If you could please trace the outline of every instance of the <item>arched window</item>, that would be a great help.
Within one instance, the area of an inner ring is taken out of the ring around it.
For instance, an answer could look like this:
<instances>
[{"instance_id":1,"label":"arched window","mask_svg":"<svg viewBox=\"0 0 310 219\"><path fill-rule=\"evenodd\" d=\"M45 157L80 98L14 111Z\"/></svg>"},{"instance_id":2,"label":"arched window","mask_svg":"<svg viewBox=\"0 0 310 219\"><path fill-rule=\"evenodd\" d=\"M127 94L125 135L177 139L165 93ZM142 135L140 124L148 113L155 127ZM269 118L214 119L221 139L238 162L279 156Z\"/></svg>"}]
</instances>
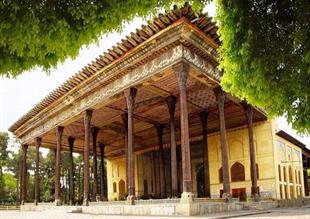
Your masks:
<instances>
[{"instance_id":1,"label":"arched window","mask_svg":"<svg viewBox=\"0 0 310 219\"><path fill-rule=\"evenodd\" d=\"M300 169L298 172L299 184L302 184L302 181Z\"/></svg>"},{"instance_id":2,"label":"arched window","mask_svg":"<svg viewBox=\"0 0 310 219\"><path fill-rule=\"evenodd\" d=\"M241 163L237 162L236 162L232 165L231 170L231 180L232 182L243 181L245 180L245 172L244 167Z\"/></svg>"},{"instance_id":3,"label":"arched window","mask_svg":"<svg viewBox=\"0 0 310 219\"><path fill-rule=\"evenodd\" d=\"M287 182L286 168L287 167L283 166L283 181L286 182ZM286 197L287 197L287 196L286 195Z\"/></svg>"},{"instance_id":4,"label":"arched window","mask_svg":"<svg viewBox=\"0 0 310 219\"><path fill-rule=\"evenodd\" d=\"M278 169L279 181L282 181L281 174L281 167L282 166L278 165Z\"/></svg>"},{"instance_id":5,"label":"arched window","mask_svg":"<svg viewBox=\"0 0 310 219\"><path fill-rule=\"evenodd\" d=\"M295 183L298 184L298 177L297 170L295 170Z\"/></svg>"},{"instance_id":6,"label":"arched window","mask_svg":"<svg viewBox=\"0 0 310 219\"><path fill-rule=\"evenodd\" d=\"M289 182L292 183L293 183L293 171L291 166L289 166Z\"/></svg>"},{"instance_id":7,"label":"arched window","mask_svg":"<svg viewBox=\"0 0 310 219\"><path fill-rule=\"evenodd\" d=\"M113 182L113 192L116 193L117 191L117 187L116 182Z\"/></svg>"},{"instance_id":8,"label":"arched window","mask_svg":"<svg viewBox=\"0 0 310 219\"><path fill-rule=\"evenodd\" d=\"M219 176L219 182L222 183L223 181L223 171L222 167L221 167L218 172Z\"/></svg>"}]
</instances>

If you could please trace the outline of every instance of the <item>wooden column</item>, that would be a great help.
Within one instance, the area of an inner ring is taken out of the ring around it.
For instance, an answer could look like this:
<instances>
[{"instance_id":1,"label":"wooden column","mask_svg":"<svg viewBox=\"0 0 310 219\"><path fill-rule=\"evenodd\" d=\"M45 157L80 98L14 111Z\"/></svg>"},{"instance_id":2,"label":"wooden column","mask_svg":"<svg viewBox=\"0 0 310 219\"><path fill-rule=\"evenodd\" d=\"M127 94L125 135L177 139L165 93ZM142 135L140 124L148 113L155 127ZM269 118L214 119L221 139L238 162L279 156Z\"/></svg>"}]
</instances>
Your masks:
<instances>
[{"instance_id":1,"label":"wooden column","mask_svg":"<svg viewBox=\"0 0 310 219\"><path fill-rule=\"evenodd\" d=\"M23 146L22 144L22 175L21 190L21 204L24 205L26 201L27 195L27 153L28 145L24 144Z\"/></svg>"},{"instance_id":2,"label":"wooden column","mask_svg":"<svg viewBox=\"0 0 310 219\"><path fill-rule=\"evenodd\" d=\"M189 133L188 115L187 100L187 95L186 88L189 69L189 65L184 62L179 63L175 65L174 64L173 69L177 77L179 87L180 97L180 104L181 136L181 140L182 162L182 167L183 185L183 189L182 198L185 198L189 200L193 198L192 189L192 184L190 152Z\"/></svg>"},{"instance_id":3,"label":"wooden column","mask_svg":"<svg viewBox=\"0 0 310 219\"><path fill-rule=\"evenodd\" d=\"M164 154L163 147L163 125L157 125L156 128L158 137L159 153L159 157L160 181L160 194L161 198L166 198L166 187L165 170Z\"/></svg>"},{"instance_id":4,"label":"wooden column","mask_svg":"<svg viewBox=\"0 0 310 219\"><path fill-rule=\"evenodd\" d=\"M175 129L175 107L177 99L177 98L173 96L169 96L167 99L167 103L169 112L169 118L170 132L170 136L171 156L171 193L172 197L177 197L178 195L177 173L177 155L176 148Z\"/></svg>"},{"instance_id":5,"label":"wooden column","mask_svg":"<svg viewBox=\"0 0 310 219\"><path fill-rule=\"evenodd\" d=\"M75 138L71 137L68 137L68 141L70 153L69 155L70 159L69 177L69 204L72 205L75 203L75 197L74 180L74 168L73 151Z\"/></svg>"},{"instance_id":6,"label":"wooden column","mask_svg":"<svg viewBox=\"0 0 310 219\"><path fill-rule=\"evenodd\" d=\"M61 193L60 183L61 165L61 151L62 137L64 128L60 126L59 126L57 127L56 128L56 157L55 176L55 205L59 206L60 204L61 206L61 196L60 191Z\"/></svg>"},{"instance_id":7,"label":"wooden column","mask_svg":"<svg viewBox=\"0 0 310 219\"><path fill-rule=\"evenodd\" d=\"M127 157L127 163L128 167L127 171L128 183L128 195L127 199L129 205L134 203L135 195L135 186L134 182L135 178L134 169L134 141L133 118L134 102L137 91L135 88L130 88L126 90L125 89L124 94L126 98L127 105L128 119L128 130Z\"/></svg>"},{"instance_id":8,"label":"wooden column","mask_svg":"<svg viewBox=\"0 0 310 219\"><path fill-rule=\"evenodd\" d=\"M103 201L107 201L107 198L104 192L105 188L105 176L104 159L104 153L105 145L101 143L99 143L100 155L100 172L101 186L100 184L101 188L101 200Z\"/></svg>"},{"instance_id":9,"label":"wooden column","mask_svg":"<svg viewBox=\"0 0 310 219\"><path fill-rule=\"evenodd\" d=\"M225 98L226 95L223 90L219 87L218 87L214 89L214 91L218 105L219 115L220 136L221 147L222 159L223 179L223 198L225 198L229 201L231 197L230 192L230 177L229 173L228 152L228 147L226 133L225 116L224 112Z\"/></svg>"},{"instance_id":10,"label":"wooden column","mask_svg":"<svg viewBox=\"0 0 310 219\"><path fill-rule=\"evenodd\" d=\"M204 193L205 197L210 197L210 184L209 167L209 163L208 148L207 129L208 112L205 111L200 113L200 117L202 129L203 143L203 157L204 175Z\"/></svg>"},{"instance_id":11,"label":"wooden column","mask_svg":"<svg viewBox=\"0 0 310 219\"><path fill-rule=\"evenodd\" d=\"M123 125L124 142L125 147L125 151L126 165L125 163L126 167L126 185L128 185L128 161L127 157L128 147L128 113L124 113L120 116L122 117ZM128 188L126 188L128 194Z\"/></svg>"},{"instance_id":12,"label":"wooden column","mask_svg":"<svg viewBox=\"0 0 310 219\"><path fill-rule=\"evenodd\" d=\"M90 135L90 129L91 123L92 111L90 110L86 110L84 113L84 157L83 155L84 162L84 166L83 170L84 174L84 196L83 205L88 206L89 204L89 179L90 175L89 168L89 153Z\"/></svg>"},{"instance_id":13,"label":"wooden column","mask_svg":"<svg viewBox=\"0 0 310 219\"><path fill-rule=\"evenodd\" d=\"M243 102L243 106L246 114L248 129L249 147L250 157L250 161L251 179L251 184L252 182L251 190L251 194L254 200L257 201L258 201L258 195L259 197L257 183L257 178L256 159L255 150L254 146L253 127L253 107Z\"/></svg>"},{"instance_id":14,"label":"wooden column","mask_svg":"<svg viewBox=\"0 0 310 219\"><path fill-rule=\"evenodd\" d=\"M156 189L156 162L155 151L152 151L151 153L152 169L152 192L154 196L154 198L157 194L158 193Z\"/></svg>"},{"instance_id":15,"label":"wooden column","mask_svg":"<svg viewBox=\"0 0 310 219\"><path fill-rule=\"evenodd\" d=\"M41 138L37 137L35 140L36 152L35 170L35 198L34 202L37 206L40 200L40 183L39 162L40 158L39 149L41 146Z\"/></svg>"},{"instance_id":16,"label":"wooden column","mask_svg":"<svg viewBox=\"0 0 310 219\"><path fill-rule=\"evenodd\" d=\"M100 200L100 197L98 193L98 182L97 165L97 146L96 148L97 142L97 137L99 130L100 129L96 127L92 127L94 128L91 128L92 137L93 149L93 163L94 179L93 190L93 194L96 202Z\"/></svg>"}]
</instances>

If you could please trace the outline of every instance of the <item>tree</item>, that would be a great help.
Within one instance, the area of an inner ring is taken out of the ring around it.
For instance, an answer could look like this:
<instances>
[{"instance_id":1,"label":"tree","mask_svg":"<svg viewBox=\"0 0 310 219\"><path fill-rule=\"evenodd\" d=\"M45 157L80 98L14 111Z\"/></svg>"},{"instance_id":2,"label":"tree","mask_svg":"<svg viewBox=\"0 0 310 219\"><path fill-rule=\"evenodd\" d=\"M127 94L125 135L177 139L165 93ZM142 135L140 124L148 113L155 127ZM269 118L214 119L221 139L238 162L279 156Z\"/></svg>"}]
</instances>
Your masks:
<instances>
[{"instance_id":1,"label":"tree","mask_svg":"<svg viewBox=\"0 0 310 219\"><path fill-rule=\"evenodd\" d=\"M26 1L14 0L5 0L0 2L0 75L12 76L16 76L22 72L29 70L37 66L41 67L46 70L56 66L59 62L64 62L67 57L75 58L78 54L79 50L82 46L98 41L98 38L103 34L121 30L124 23L130 21L137 16L145 17L151 13L157 13L162 7L169 8L171 1L167 0L145 0L141 1L131 0L92 0L88 1L76 0L72 1L62 0L57 1L51 0ZM197 0L193 0L195 7L201 8L202 4ZM183 3L186 1L178 1Z\"/></svg>"},{"instance_id":2,"label":"tree","mask_svg":"<svg viewBox=\"0 0 310 219\"><path fill-rule=\"evenodd\" d=\"M271 117L285 115L294 128L301 133L310 134L310 15L310 2L306 0L267 0L216 0L217 8L217 15L216 19L218 23L220 36L222 43L220 50L220 68L223 70L224 74L221 82L224 90L244 99L254 105L264 108Z\"/></svg>"},{"instance_id":3,"label":"tree","mask_svg":"<svg viewBox=\"0 0 310 219\"><path fill-rule=\"evenodd\" d=\"M0 132L0 195L0 199L2 199L1 197L5 197L5 185L3 173L3 169L6 167L8 158L8 146L9 136L7 132Z\"/></svg>"}]
</instances>

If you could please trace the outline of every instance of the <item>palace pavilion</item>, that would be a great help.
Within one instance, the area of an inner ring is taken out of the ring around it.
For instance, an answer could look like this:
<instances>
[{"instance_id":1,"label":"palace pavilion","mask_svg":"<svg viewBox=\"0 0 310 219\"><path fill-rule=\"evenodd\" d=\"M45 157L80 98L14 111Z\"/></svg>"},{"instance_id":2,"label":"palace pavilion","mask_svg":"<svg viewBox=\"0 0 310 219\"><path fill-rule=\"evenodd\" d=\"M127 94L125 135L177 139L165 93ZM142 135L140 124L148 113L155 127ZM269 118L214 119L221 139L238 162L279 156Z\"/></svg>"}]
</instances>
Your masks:
<instances>
[{"instance_id":1,"label":"palace pavilion","mask_svg":"<svg viewBox=\"0 0 310 219\"><path fill-rule=\"evenodd\" d=\"M22 205L27 202L26 197L27 190L26 181L27 170L25 165L28 147L35 147L38 155L40 147L55 150L55 205L62 205L61 182L61 156L63 151L69 151L71 155L70 188L70 200L73 204L77 198L74 192L74 166L72 153L83 154L83 206L87 206L94 202L101 203L124 200L125 205L133 205L140 200L145 199L177 200L181 203L190 203L198 199L223 200L230 203L233 198L242 201L251 201L290 199L309 196L307 171L310 163L309 151L305 145L282 130L278 130L276 122L268 119L264 110L250 105L221 89L220 82L222 74L217 68L219 57L217 52L220 42L216 25L206 13L196 16L188 4L180 8L175 7L169 12L162 14L127 37L81 70L52 92L9 128L22 143L23 157L21 196ZM39 176L40 161L37 155L35 177L35 205L40 205L39 194Z\"/></svg>"}]
</instances>

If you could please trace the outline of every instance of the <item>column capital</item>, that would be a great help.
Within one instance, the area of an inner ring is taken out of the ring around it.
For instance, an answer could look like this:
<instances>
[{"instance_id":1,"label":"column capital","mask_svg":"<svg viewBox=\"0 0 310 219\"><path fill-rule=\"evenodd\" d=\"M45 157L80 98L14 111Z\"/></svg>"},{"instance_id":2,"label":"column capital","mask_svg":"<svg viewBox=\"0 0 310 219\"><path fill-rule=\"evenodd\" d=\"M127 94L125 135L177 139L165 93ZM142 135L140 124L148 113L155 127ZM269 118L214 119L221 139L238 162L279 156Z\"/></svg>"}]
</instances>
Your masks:
<instances>
[{"instance_id":1,"label":"column capital","mask_svg":"<svg viewBox=\"0 0 310 219\"><path fill-rule=\"evenodd\" d=\"M40 147L41 145L42 138L40 137L36 137L35 140L35 145Z\"/></svg>"},{"instance_id":2,"label":"column capital","mask_svg":"<svg viewBox=\"0 0 310 219\"><path fill-rule=\"evenodd\" d=\"M178 82L180 89L184 89L186 86L186 84L188 76L189 68L189 64L185 62L181 62L172 66L172 68L177 77L178 81Z\"/></svg>"},{"instance_id":3,"label":"column capital","mask_svg":"<svg viewBox=\"0 0 310 219\"><path fill-rule=\"evenodd\" d=\"M206 124L209 114L210 113L206 110L205 110L199 113L199 115L201 120L203 124Z\"/></svg>"}]
</instances>

